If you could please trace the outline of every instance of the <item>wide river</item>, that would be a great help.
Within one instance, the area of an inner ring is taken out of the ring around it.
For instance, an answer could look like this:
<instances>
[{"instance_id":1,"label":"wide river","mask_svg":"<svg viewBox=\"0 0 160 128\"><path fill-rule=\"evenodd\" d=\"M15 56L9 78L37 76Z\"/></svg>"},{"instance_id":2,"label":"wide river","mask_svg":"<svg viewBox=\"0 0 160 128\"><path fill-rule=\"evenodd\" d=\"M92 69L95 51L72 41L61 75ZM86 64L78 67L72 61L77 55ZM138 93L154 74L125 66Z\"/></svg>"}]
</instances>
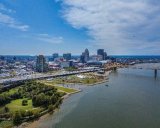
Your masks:
<instances>
[{"instance_id":1,"label":"wide river","mask_svg":"<svg viewBox=\"0 0 160 128\"><path fill-rule=\"evenodd\" d=\"M39 124L39 128L159 128L160 126L160 70L158 71L157 78L154 77L154 71L147 69L132 69L129 68L125 69L121 69L115 72L112 72L109 77L109 82L91 87L87 87L83 89L83 92L73 95L64 101L60 109L55 113L49 117Z\"/></svg>"}]
</instances>

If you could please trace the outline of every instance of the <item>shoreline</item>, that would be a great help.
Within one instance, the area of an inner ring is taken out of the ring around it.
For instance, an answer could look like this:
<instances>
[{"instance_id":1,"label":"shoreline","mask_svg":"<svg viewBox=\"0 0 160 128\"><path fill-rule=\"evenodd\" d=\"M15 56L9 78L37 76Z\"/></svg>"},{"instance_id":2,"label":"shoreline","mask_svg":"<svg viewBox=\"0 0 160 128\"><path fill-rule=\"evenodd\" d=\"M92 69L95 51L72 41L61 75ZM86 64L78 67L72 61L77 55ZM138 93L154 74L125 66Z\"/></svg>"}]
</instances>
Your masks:
<instances>
[{"instance_id":1,"label":"shoreline","mask_svg":"<svg viewBox=\"0 0 160 128\"><path fill-rule=\"evenodd\" d=\"M53 113L52 114L48 113L45 114L40 117L36 120L31 121L29 122L25 122L21 124L21 125L17 127L12 127L15 128L38 128L38 124L42 121L43 121L50 116L53 116L55 112L56 112L60 109L55 109ZM72 93L69 93L64 96L63 97L63 101L70 97L72 95L80 92L83 90L78 90Z\"/></svg>"},{"instance_id":2,"label":"shoreline","mask_svg":"<svg viewBox=\"0 0 160 128\"><path fill-rule=\"evenodd\" d=\"M56 108L52 114L48 113L45 114L40 117L36 120L29 122L25 122L20 125L21 126L15 127L13 128L38 128L38 126L40 122L45 120L46 118L50 116L54 116L54 113L59 110L57 109ZM82 86L92 86L105 83L106 81L107 83L109 78L107 78L103 80L92 84L82 84ZM70 93L69 93L64 96L63 97L63 101L70 97L71 95L82 92L83 90L82 89L78 89L77 91ZM112 71L108 71L108 73L106 77L108 77L111 72Z\"/></svg>"}]
</instances>

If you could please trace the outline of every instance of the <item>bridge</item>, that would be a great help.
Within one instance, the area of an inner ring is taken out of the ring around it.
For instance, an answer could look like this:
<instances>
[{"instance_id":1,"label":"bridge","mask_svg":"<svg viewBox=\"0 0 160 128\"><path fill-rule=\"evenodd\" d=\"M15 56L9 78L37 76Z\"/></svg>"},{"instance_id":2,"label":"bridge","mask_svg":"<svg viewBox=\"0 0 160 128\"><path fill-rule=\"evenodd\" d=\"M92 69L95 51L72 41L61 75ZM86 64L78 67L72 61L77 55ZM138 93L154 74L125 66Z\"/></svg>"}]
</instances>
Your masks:
<instances>
[{"instance_id":1,"label":"bridge","mask_svg":"<svg viewBox=\"0 0 160 128\"><path fill-rule=\"evenodd\" d=\"M105 71L110 70L116 70L117 68L121 68L128 67L134 69L142 69L153 70L154 71L154 75L156 79L157 78L158 72L160 69L160 64L158 63L147 63L141 64L131 65L127 65L116 63L114 63L110 65L106 65L104 68L104 70L107 70Z\"/></svg>"},{"instance_id":2,"label":"bridge","mask_svg":"<svg viewBox=\"0 0 160 128\"><path fill-rule=\"evenodd\" d=\"M140 64L137 64L129 67L132 68L141 69L145 69L156 70L154 69L160 70L160 63L144 63Z\"/></svg>"},{"instance_id":3,"label":"bridge","mask_svg":"<svg viewBox=\"0 0 160 128\"><path fill-rule=\"evenodd\" d=\"M113 70L117 70L117 68L121 68L128 67L127 65L116 63L112 64L106 64L103 69L106 71Z\"/></svg>"},{"instance_id":4,"label":"bridge","mask_svg":"<svg viewBox=\"0 0 160 128\"><path fill-rule=\"evenodd\" d=\"M148 65L139 66L141 65L137 66L132 66L129 68L136 69L142 69L153 70L154 72L154 77L157 78L158 72L159 69L160 71L160 65L156 64L158 65L152 66L154 65L149 66L151 65L148 66Z\"/></svg>"}]
</instances>

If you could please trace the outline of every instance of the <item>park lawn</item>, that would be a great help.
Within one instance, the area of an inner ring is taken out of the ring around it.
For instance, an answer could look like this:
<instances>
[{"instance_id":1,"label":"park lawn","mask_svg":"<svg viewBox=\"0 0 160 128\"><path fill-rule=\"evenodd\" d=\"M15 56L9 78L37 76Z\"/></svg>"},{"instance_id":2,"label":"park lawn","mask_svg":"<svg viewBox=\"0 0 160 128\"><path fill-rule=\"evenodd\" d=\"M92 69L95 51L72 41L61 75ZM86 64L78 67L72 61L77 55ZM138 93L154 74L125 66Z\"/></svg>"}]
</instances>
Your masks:
<instances>
[{"instance_id":1,"label":"park lawn","mask_svg":"<svg viewBox=\"0 0 160 128\"><path fill-rule=\"evenodd\" d=\"M72 76L71 76L64 78L56 78L52 80L48 81L49 80L41 80L40 82L44 83L44 84L48 83L49 84L55 84L53 85L60 84L65 84L76 83L80 83L81 81L82 80L74 75Z\"/></svg>"},{"instance_id":2,"label":"park lawn","mask_svg":"<svg viewBox=\"0 0 160 128\"><path fill-rule=\"evenodd\" d=\"M45 81L42 82L45 84L51 86L53 86L59 90L57 91L62 91L68 93L73 93L77 91L77 90L70 88L63 87L61 86L57 86L51 82Z\"/></svg>"},{"instance_id":3,"label":"park lawn","mask_svg":"<svg viewBox=\"0 0 160 128\"><path fill-rule=\"evenodd\" d=\"M77 91L77 90L69 88L67 88L60 86L56 86L54 87L61 91L68 93L73 93Z\"/></svg>"},{"instance_id":4,"label":"park lawn","mask_svg":"<svg viewBox=\"0 0 160 128\"><path fill-rule=\"evenodd\" d=\"M0 128L12 128L13 126L13 122L11 121L1 121L0 124Z\"/></svg>"},{"instance_id":5,"label":"park lawn","mask_svg":"<svg viewBox=\"0 0 160 128\"><path fill-rule=\"evenodd\" d=\"M15 100L11 101L12 102L6 105L9 109L11 111L9 112L14 112L18 110L26 110L24 111L28 110L32 110L33 108L32 104L32 100L28 100L28 105L24 106L22 106L22 100L24 99L19 99Z\"/></svg>"},{"instance_id":6,"label":"park lawn","mask_svg":"<svg viewBox=\"0 0 160 128\"><path fill-rule=\"evenodd\" d=\"M74 83L89 84L93 84L103 80L103 78L100 78L93 73L84 73L83 76L84 74L85 78L80 78L75 75L68 76L63 78L55 78L52 80L44 80L39 82L41 82L45 84L50 84L54 85L61 84L70 84Z\"/></svg>"},{"instance_id":7,"label":"park lawn","mask_svg":"<svg viewBox=\"0 0 160 128\"><path fill-rule=\"evenodd\" d=\"M14 88L16 89L11 89L9 90L9 94L13 94L18 91L18 88Z\"/></svg>"},{"instance_id":8,"label":"park lawn","mask_svg":"<svg viewBox=\"0 0 160 128\"><path fill-rule=\"evenodd\" d=\"M1 94L5 94L6 93L10 95L11 95L17 92L18 90L18 88L12 88L14 89L10 89L9 91L1 93Z\"/></svg>"},{"instance_id":9,"label":"park lawn","mask_svg":"<svg viewBox=\"0 0 160 128\"><path fill-rule=\"evenodd\" d=\"M94 78L84 78L82 81L83 84L93 84L97 82L99 82Z\"/></svg>"}]
</instances>

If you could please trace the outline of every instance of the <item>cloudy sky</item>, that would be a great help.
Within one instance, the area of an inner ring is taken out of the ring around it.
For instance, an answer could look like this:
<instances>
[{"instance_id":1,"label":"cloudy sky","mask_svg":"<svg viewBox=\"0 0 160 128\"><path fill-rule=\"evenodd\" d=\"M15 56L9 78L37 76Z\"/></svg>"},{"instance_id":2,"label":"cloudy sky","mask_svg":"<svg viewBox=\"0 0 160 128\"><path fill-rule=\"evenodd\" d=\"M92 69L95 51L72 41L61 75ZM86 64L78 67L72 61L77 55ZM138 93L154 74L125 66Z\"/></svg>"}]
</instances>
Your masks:
<instances>
[{"instance_id":1,"label":"cloudy sky","mask_svg":"<svg viewBox=\"0 0 160 128\"><path fill-rule=\"evenodd\" d=\"M71 52L76 55L80 54L86 48L88 48L92 54L95 54L98 48L104 48L108 54L113 55L160 55L160 14L159 16L160 8L160 0L0 0L0 54L29 55L44 54L49 55L55 52L63 53L64 52Z\"/></svg>"}]
</instances>

